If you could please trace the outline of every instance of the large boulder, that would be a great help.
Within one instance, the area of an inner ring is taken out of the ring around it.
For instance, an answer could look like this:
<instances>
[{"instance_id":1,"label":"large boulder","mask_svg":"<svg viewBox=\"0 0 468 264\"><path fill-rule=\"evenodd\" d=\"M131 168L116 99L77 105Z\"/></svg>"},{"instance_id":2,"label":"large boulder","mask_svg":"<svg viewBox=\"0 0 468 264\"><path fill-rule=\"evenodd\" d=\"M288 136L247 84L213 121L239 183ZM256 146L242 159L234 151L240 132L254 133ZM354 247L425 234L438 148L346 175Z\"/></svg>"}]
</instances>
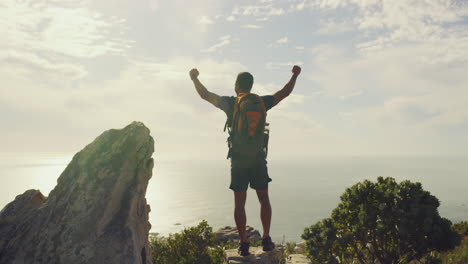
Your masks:
<instances>
[{"instance_id":1,"label":"large boulder","mask_svg":"<svg viewBox=\"0 0 468 264\"><path fill-rule=\"evenodd\" d=\"M237 249L230 249L224 251L224 264L280 264L281 257L281 253L278 249L274 249L268 252L263 251L262 247L253 247L248 251L252 254L244 257L239 255Z\"/></svg>"},{"instance_id":2,"label":"large boulder","mask_svg":"<svg viewBox=\"0 0 468 264\"><path fill-rule=\"evenodd\" d=\"M149 206L146 202L145 195L149 179L152 177L154 143L149 130L141 122L135 122L120 130L112 129L105 132L74 156L72 160L58 179L56 186L47 198L37 190L29 190L18 196L0 211L0 263L20 264L25 263L75 263L127 263L148 264L152 263L148 235L151 226L148 220Z\"/></svg>"},{"instance_id":3,"label":"large boulder","mask_svg":"<svg viewBox=\"0 0 468 264\"><path fill-rule=\"evenodd\" d=\"M216 240L221 243L225 243L231 241L237 244L240 240L237 229L236 227L226 226L219 229L215 232L216 236ZM250 241L256 241L261 240L261 236L259 231L250 226L246 226L247 239Z\"/></svg>"}]
</instances>

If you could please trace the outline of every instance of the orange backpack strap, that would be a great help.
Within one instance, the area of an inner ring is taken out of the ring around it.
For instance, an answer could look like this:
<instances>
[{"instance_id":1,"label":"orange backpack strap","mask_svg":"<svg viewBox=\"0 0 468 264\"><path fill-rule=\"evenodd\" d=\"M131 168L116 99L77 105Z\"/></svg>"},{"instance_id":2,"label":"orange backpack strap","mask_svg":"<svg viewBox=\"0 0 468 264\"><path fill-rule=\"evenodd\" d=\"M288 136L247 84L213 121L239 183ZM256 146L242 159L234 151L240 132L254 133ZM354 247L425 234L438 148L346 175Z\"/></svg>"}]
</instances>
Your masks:
<instances>
[{"instance_id":1,"label":"orange backpack strap","mask_svg":"<svg viewBox=\"0 0 468 264\"><path fill-rule=\"evenodd\" d=\"M265 118L266 118L266 108L265 106L262 98L256 94L251 94L255 96L260 103L263 113L260 113L256 111L248 112L246 112L247 118L249 122L248 131L248 135L253 137L258 129L264 130L264 123L262 128L258 127L258 125L260 121L260 119Z\"/></svg>"},{"instance_id":2,"label":"orange backpack strap","mask_svg":"<svg viewBox=\"0 0 468 264\"><path fill-rule=\"evenodd\" d=\"M262 97L256 94L252 94L256 96L261 103L261 105L265 113L266 116L267 109L266 111L266 107L265 105Z\"/></svg>"},{"instance_id":3,"label":"orange backpack strap","mask_svg":"<svg viewBox=\"0 0 468 264\"><path fill-rule=\"evenodd\" d=\"M241 101L244 97L248 95L248 93L240 93L238 97L235 98L233 110L232 117L231 129L232 129L236 126L234 126L235 118L234 118L239 110L239 105ZM240 127L242 121L240 120L237 125Z\"/></svg>"}]
</instances>

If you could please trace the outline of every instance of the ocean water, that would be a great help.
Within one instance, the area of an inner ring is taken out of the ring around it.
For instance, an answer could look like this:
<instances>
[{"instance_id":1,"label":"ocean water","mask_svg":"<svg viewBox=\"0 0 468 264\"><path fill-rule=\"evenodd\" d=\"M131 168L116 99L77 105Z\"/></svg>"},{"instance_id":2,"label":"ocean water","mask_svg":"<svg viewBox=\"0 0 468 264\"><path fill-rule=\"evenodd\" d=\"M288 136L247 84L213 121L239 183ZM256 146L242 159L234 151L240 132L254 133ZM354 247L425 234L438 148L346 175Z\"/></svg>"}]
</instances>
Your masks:
<instances>
[{"instance_id":1,"label":"ocean water","mask_svg":"<svg viewBox=\"0 0 468 264\"><path fill-rule=\"evenodd\" d=\"M272 160L268 162L269 173L272 180L269 189L273 212L271 235L275 241L299 241L304 228L330 215L339 202L339 197L347 187L365 179L375 180L379 176L391 176L399 181L408 180L421 182L424 188L441 200L439 211L441 215L455 222L468 219L468 157L464 156L333 156L321 157L317 156L294 161ZM147 200L151 207L150 218L152 231L164 235L179 231L185 227L195 225L205 218L214 229L229 225L234 226L233 213L233 193L228 188L230 180L229 162L223 159L210 161L204 160L184 160L166 159L157 157L155 161L155 167L147 191ZM31 188L40 189L46 196L52 190L58 177L71 159L72 155L33 154L35 155L0 155L0 207L2 208L16 196ZM248 224L260 230L259 206L255 191L249 188L246 209Z\"/></svg>"}]
</instances>

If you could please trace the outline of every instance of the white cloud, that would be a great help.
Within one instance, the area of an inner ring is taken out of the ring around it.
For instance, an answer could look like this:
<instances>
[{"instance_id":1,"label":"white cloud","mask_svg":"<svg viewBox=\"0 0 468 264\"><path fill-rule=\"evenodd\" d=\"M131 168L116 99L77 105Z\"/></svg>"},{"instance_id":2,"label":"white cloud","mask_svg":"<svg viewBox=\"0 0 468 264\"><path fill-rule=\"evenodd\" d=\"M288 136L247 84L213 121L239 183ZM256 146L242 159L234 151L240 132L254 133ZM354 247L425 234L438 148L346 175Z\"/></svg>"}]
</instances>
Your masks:
<instances>
[{"instance_id":1,"label":"white cloud","mask_svg":"<svg viewBox=\"0 0 468 264\"><path fill-rule=\"evenodd\" d=\"M368 38L358 45L359 48L366 51L376 50L391 47L394 45L407 42L432 43L436 46L450 46L450 52L463 53L466 49L467 37L465 33L468 29L467 23L453 24L464 21L468 13L468 4L462 1L448 0L435 1L431 0L373 0L365 1L355 0L351 1L339 0L330 1L328 0L321 1L308 1L307 5L312 8L317 9L334 9L356 7L357 11L350 20L341 22L331 21L326 22L324 26L318 33L325 33L329 31L339 33L349 31L354 27L365 33Z\"/></svg>"},{"instance_id":2,"label":"white cloud","mask_svg":"<svg viewBox=\"0 0 468 264\"><path fill-rule=\"evenodd\" d=\"M29 98L41 98L39 87L46 86L55 89L72 86L87 77L90 73L82 61L108 55L115 56L123 56L133 42L126 38L127 27L125 19L105 16L86 7L87 1L52 2L48 1L19 1L5 0L0 11L0 15L3 19L0 23L0 30L3 34L3 39L0 43L0 75L10 77L3 80L10 80L8 87L11 93L12 88L24 91L24 101L29 103ZM29 80L37 80L29 83L20 88L20 84ZM3 98L9 98L3 94L9 92L5 90L1 90ZM54 98L53 94L43 93Z\"/></svg>"},{"instance_id":3,"label":"white cloud","mask_svg":"<svg viewBox=\"0 0 468 264\"><path fill-rule=\"evenodd\" d=\"M267 62L266 65L266 69L271 70L281 69L287 67L291 67L291 68L295 65L301 65L304 63L301 61L297 61L293 62L291 61L289 62Z\"/></svg>"},{"instance_id":4,"label":"white cloud","mask_svg":"<svg viewBox=\"0 0 468 264\"><path fill-rule=\"evenodd\" d=\"M275 41L273 42L275 43L271 43L267 46L270 48L274 48L286 45L288 43L290 43L290 39L289 41L288 37L284 37L279 39Z\"/></svg>"},{"instance_id":5,"label":"white cloud","mask_svg":"<svg viewBox=\"0 0 468 264\"><path fill-rule=\"evenodd\" d=\"M464 22L468 13L468 4L458 1L432 1L428 0L416 1L398 1L372 0L370 1L310 1L305 4L316 10L326 9L331 12L335 9L339 12L346 10L349 15L342 17L342 21L324 19L319 34L334 32L339 33L355 31L360 33L356 47L338 43L331 45L317 45L312 49L311 72L305 73L324 93L324 98L330 98L359 103L355 105L340 108L337 113L348 127L363 130L361 136L374 144L373 148L389 153L460 153L465 152L459 146L468 142L459 135L468 132L468 107L462 98L468 98L468 92L465 87L467 79L464 72L468 72L468 25ZM389 142L379 142L379 138L387 138ZM349 14L350 9L358 12Z\"/></svg>"},{"instance_id":6,"label":"white cloud","mask_svg":"<svg viewBox=\"0 0 468 264\"><path fill-rule=\"evenodd\" d=\"M259 29L263 27L258 25L252 24L249 24L241 26L244 28L253 29Z\"/></svg>"},{"instance_id":7,"label":"white cloud","mask_svg":"<svg viewBox=\"0 0 468 264\"><path fill-rule=\"evenodd\" d=\"M218 50L222 47L227 45L231 43L232 40L231 35L225 35L227 36L223 36L218 39L218 43L215 44L206 49L203 49L202 52L213 52Z\"/></svg>"},{"instance_id":8,"label":"white cloud","mask_svg":"<svg viewBox=\"0 0 468 264\"><path fill-rule=\"evenodd\" d=\"M285 14L285 10L284 9L280 7L276 7L270 3L268 2L266 3L260 3L257 5L249 5L237 7L234 8L232 12L233 15L241 15L248 16L263 17L280 16Z\"/></svg>"},{"instance_id":9,"label":"white cloud","mask_svg":"<svg viewBox=\"0 0 468 264\"><path fill-rule=\"evenodd\" d=\"M214 24L214 21L212 20L207 16L201 16L198 21L198 25L199 24L205 25Z\"/></svg>"},{"instance_id":10,"label":"white cloud","mask_svg":"<svg viewBox=\"0 0 468 264\"><path fill-rule=\"evenodd\" d=\"M338 97L343 100L345 99L348 99L352 97L361 95L364 92L361 90L357 90L351 93L345 94Z\"/></svg>"},{"instance_id":11,"label":"white cloud","mask_svg":"<svg viewBox=\"0 0 468 264\"><path fill-rule=\"evenodd\" d=\"M55 151L62 150L67 151L78 150L104 130L114 127L121 127L134 120L142 120L152 130L152 134L157 140L158 153L167 154L196 153L200 148L213 150L214 155L225 155L225 146L221 143L226 140L222 130L225 114L200 98L190 80L188 72L193 66L200 70L200 79L210 91L223 95L234 95L234 81L238 72L247 71L246 67L237 62L226 60L218 61L210 59L196 60L179 56L163 62L134 60L129 61L125 70L114 79L101 82L82 84L75 86L68 84L58 88L44 83L41 75L26 76L19 71L0 72L0 77L4 84L0 88L1 113L14 115L11 119L2 119L3 125L9 129L0 131L2 151L38 151L42 150ZM34 134L26 136L24 128L28 126L34 126ZM190 140L197 136L197 141Z\"/></svg>"},{"instance_id":12,"label":"white cloud","mask_svg":"<svg viewBox=\"0 0 468 264\"><path fill-rule=\"evenodd\" d=\"M19 52L19 48L26 52L34 52L41 53L52 52L57 54L81 58L90 58L106 54L120 54L129 47L133 43L123 38L117 38L108 33L111 29L120 26L120 31L126 32L125 21L117 18L105 18L99 13L80 6L80 2L74 3L69 3L65 6L58 5L54 6L49 3L42 1L24 1L20 3L11 0L7 0L3 4L4 8L0 9L0 15L3 21L0 25L0 29L3 33L5 39L1 42L0 47L1 50L13 49Z\"/></svg>"},{"instance_id":13,"label":"white cloud","mask_svg":"<svg viewBox=\"0 0 468 264\"><path fill-rule=\"evenodd\" d=\"M292 111L293 107L303 104L309 97L301 94L296 91L292 91L294 92L288 96L287 99L283 100L279 105L275 106L274 111L278 110L282 111L284 110L288 111ZM284 87L289 80L284 80L284 83L279 85L274 83L263 84L259 83L255 83L253 88L253 92L262 95L272 95L274 94Z\"/></svg>"},{"instance_id":14,"label":"white cloud","mask_svg":"<svg viewBox=\"0 0 468 264\"><path fill-rule=\"evenodd\" d=\"M303 73L325 92L324 97L328 97L361 102L366 102L337 112L343 119L343 123L352 123L351 127L358 127L365 128L370 141L377 141L378 137L385 138L390 138L397 133L405 132L392 142L406 142L400 146L392 145L392 151L403 152L420 152L435 153L442 150L443 145L435 147L431 150L424 146L424 142L431 141L439 141L447 135L456 131L448 132L450 126L462 126L468 124L468 108L466 101L468 94L466 87L466 76L461 72L468 72L468 67L466 63L453 64L449 66L445 63L427 63L423 58L428 55L424 46L409 44L396 49L349 55L347 50L327 45L313 48L314 55L308 68L313 68L313 71ZM379 147L389 147L389 144L379 143ZM425 137L418 137L422 133ZM451 149L456 152L461 150Z\"/></svg>"},{"instance_id":15,"label":"white cloud","mask_svg":"<svg viewBox=\"0 0 468 264\"><path fill-rule=\"evenodd\" d=\"M468 145L468 135L467 80L468 42L466 18L468 11L466 2L443 0L294 0L259 0L254 3L234 8L222 1L210 0L190 3L180 0L166 2L148 1L143 6L131 1L112 3L105 1L31 1L21 2L6 0L2 3L0 28L4 38L0 45L0 106L5 129L0 132L2 150L46 149L51 141L58 143L52 147L69 151L71 143L77 150L105 129L122 126L134 119L144 121L156 135L159 153L186 151L180 145L194 153L206 144L213 152L225 156L225 145L210 142L225 142L221 129L225 115L197 97L188 76L188 69L198 67L202 81L211 91L224 95L232 95L235 76L240 71L257 69L255 75L273 82L266 84L256 83L254 89L262 94L274 93L284 85L283 80L294 64L306 64L293 94L269 113L274 136L295 134L292 151L303 154L304 142L336 153L360 151L373 153L381 151L438 153L443 150L454 151ZM238 43L234 35L250 33L242 27L264 29L248 38L249 43L263 45L265 36L270 36L270 47L288 46L272 53L267 50L258 52L253 62L244 50L255 46ZM273 147L289 149L287 136L273 141ZM218 22L219 19L237 23L221 23L215 27L199 25ZM249 69L229 56L249 61ZM311 12L289 19L294 12ZM206 60L196 60L191 57L203 56ZM303 127L293 127L298 123L308 124ZM199 142L189 142L195 136ZM310 27L296 27L309 23ZM26 131L34 126L34 133ZM206 127L214 131L206 134ZM174 14L168 10L180 10ZM98 5L101 11L93 10Z\"/></svg>"},{"instance_id":16,"label":"white cloud","mask_svg":"<svg viewBox=\"0 0 468 264\"><path fill-rule=\"evenodd\" d=\"M275 41L276 43L281 44L285 44L289 42L288 38L286 37L282 37L284 38L281 38Z\"/></svg>"},{"instance_id":17,"label":"white cloud","mask_svg":"<svg viewBox=\"0 0 468 264\"><path fill-rule=\"evenodd\" d=\"M39 72L41 73L43 78L51 80L61 80L66 79L70 81L81 79L87 75L87 71L82 67L78 65L53 61L42 58L33 53L21 52L17 52L13 50L5 52L0 52L0 65L9 65L9 70L14 67L19 69L26 74L33 75Z\"/></svg>"},{"instance_id":18,"label":"white cloud","mask_svg":"<svg viewBox=\"0 0 468 264\"><path fill-rule=\"evenodd\" d=\"M306 7L306 1L304 0L303 1L299 3L294 5L295 4L291 5L290 10L301 11L305 9Z\"/></svg>"},{"instance_id":19,"label":"white cloud","mask_svg":"<svg viewBox=\"0 0 468 264\"><path fill-rule=\"evenodd\" d=\"M348 21L339 22L333 21L322 21L320 25L320 27L317 31L318 34L336 34L348 32L355 30L356 27L352 22Z\"/></svg>"}]
</instances>

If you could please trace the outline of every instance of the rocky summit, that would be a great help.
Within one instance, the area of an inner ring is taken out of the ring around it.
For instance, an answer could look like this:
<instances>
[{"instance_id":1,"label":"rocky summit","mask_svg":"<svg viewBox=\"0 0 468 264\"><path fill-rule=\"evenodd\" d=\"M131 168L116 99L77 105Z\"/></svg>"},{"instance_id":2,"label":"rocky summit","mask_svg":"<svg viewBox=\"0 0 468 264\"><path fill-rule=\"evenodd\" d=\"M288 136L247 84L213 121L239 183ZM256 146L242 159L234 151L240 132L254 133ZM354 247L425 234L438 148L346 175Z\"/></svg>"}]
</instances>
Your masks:
<instances>
[{"instance_id":1,"label":"rocky summit","mask_svg":"<svg viewBox=\"0 0 468 264\"><path fill-rule=\"evenodd\" d=\"M281 254L278 248L268 252L263 251L262 247L254 247L249 250L251 254L244 257L239 255L236 249L225 250L224 255L224 263L227 264L280 264Z\"/></svg>"},{"instance_id":2,"label":"rocky summit","mask_svg":"<svg viewBox=\"0 0 468 264\"><path fill-rule=\"evenodd\" d=\"M221 243L225 243L229 241L231 241L235 243L239 243L240 239L238 232L236 227L229 226L225 226L225 227L219 229L215 232L216 236L216 240ZM261 240L261 236L259 231L254 229L253 227L247 225L246 228L247 239L250 241L257 241Z\"/></svg>"},{"instance_id":3,"label":"rocky summit","mask_svg":"<svg viewBox=\"0 0 468 264\"><path fill-rule=\"evenodd\" d=\"M267 252L263 251L262 247L253 247L249 250L251 254L248 256L240 256L237 249L229 249L224 251L224 264L279 264L283 263L288 264L312 264L311 260L303 254L292 254L288 256L282 262L282 250L278 247L271 251Z\"/></svg>"},{"instance_id":4,"label":"rocky summit","mask_svg":"<svg viewBox=\"0 0 468 264\"><path fill-rule=\"evenodd\" d=\"M114 129L106 131L74 156L72 160L58 179L57 184L47 198L37 190L29 190L18 196L0 211L0 263L20 264L25 263L75 263L127 263L152 264L148 236L151 225L148 221L149 206L146 202L145 195L149 179L152 177L154 143L149 130L141 122L134 122L120 130Z\"/></svg>"}]
</instances>

